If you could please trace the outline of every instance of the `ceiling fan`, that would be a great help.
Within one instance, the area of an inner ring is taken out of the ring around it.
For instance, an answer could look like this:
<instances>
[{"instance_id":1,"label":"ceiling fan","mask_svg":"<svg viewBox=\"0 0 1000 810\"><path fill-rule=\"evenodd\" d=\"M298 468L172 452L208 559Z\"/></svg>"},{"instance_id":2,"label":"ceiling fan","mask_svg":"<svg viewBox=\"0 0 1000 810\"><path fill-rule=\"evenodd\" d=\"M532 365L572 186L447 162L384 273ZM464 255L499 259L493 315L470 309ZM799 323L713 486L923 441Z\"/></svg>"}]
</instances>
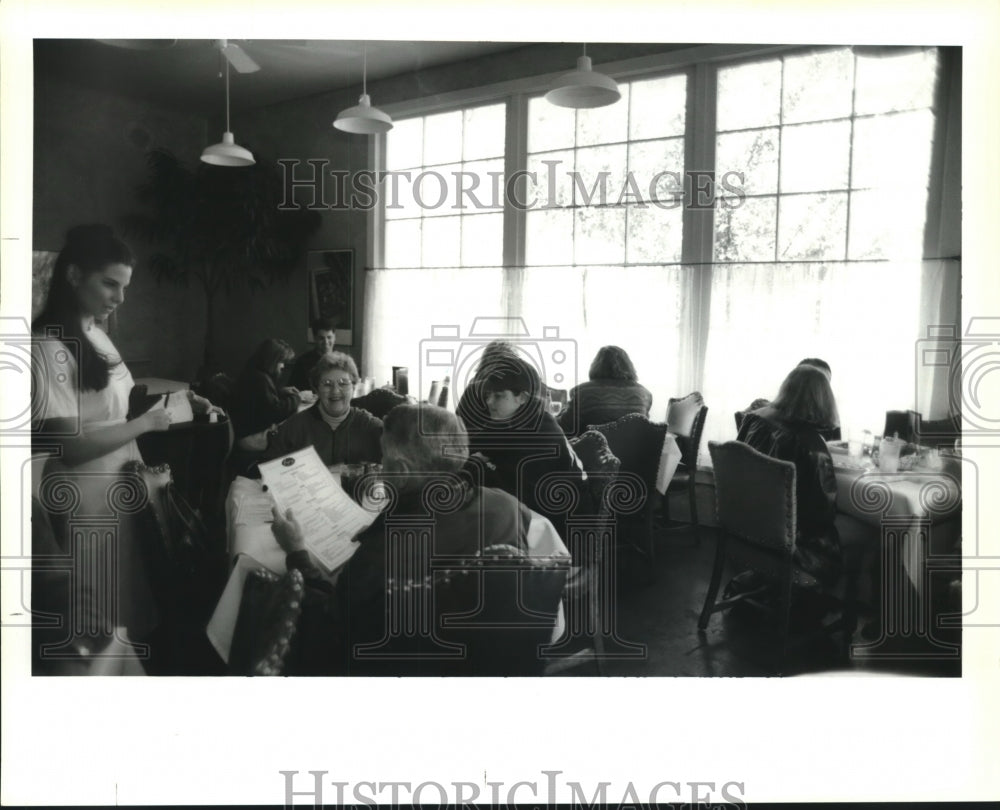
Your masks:
<instances>
[{"instance_id":1,"label":"ceiling fan","mask_svg":"<svg viewBox=\"0 0 1000 810\"><path fill-rule=\"evenodd\" d=\"M131 50L151 51L175 48L204 47L208 41L204 40L152 39L99 39L95 41L111 46ZM252 73L261 69L254 59L238 43L223 39L211 41L213 45L238 73ZM284 44L296 44L288 42Z\"/></svg>"}]
</instances>

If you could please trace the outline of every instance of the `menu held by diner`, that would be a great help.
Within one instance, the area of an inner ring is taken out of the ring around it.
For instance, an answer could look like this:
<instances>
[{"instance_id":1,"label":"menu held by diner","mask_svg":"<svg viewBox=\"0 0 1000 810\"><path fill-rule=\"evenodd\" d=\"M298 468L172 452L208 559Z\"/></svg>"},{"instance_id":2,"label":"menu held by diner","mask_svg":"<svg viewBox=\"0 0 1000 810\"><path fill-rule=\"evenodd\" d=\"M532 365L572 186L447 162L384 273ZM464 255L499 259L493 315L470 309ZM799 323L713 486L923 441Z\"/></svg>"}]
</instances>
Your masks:
<instances>
[{"instance_id":1,"label":"menu held by diner","mask_svg":"<svg viewBox=\"0 0 1000 810\"><path fill-rule=\"evenodd\" d=\"M290 509L301 527L306 548L331 572L349 560L360 544L353 541L354 536L372 523L376 515L360 506L348 496L322 462L312 445L303 449L259 464L262 480L283 515Z\"/></svg>"}]
</instances>

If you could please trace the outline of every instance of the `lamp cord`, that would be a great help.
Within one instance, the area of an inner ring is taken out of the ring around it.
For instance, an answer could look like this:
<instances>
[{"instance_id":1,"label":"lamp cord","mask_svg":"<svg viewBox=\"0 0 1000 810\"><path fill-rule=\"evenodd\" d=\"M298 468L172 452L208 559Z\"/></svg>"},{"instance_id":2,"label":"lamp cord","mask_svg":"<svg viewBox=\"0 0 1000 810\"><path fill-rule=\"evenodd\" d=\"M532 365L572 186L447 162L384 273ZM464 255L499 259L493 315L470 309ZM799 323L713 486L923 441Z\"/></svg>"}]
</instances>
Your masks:
<instances>
[{"instance_id":1,"label":"lamp cord","mask_svg":"<svg viewBox=\"0 0 1000 810\"><path fill-rule=\"evenodd\" d=\"M226 132L230 132L230 116L229 107L230 103L229 98L229 78L230 72L228 59L226 59L225 87L226 101Z\"/></svg>"}]
</instances>

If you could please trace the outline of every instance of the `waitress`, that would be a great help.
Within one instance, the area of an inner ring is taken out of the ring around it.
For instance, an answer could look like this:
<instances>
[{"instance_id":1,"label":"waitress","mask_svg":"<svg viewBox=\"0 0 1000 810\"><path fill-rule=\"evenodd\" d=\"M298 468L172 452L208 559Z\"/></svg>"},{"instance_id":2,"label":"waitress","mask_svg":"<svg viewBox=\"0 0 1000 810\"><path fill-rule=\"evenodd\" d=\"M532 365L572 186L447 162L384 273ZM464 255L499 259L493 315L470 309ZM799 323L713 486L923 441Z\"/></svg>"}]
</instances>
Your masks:
<instances>
[{"instance_id":1,"label":"waitress","mask_svg":"<svg viewBox=\"0 0 1000 810\"><path fill-rule=\"evenodd\" d=\"M134 260L131 250L105 225L83 225L72 228L56 261L45 305L33 324L33 444L59 450L45 465L45 475L56 473L71 482L80 500L74 511L81 515L108 514L108 494L125 462L142 460L135 439L146 432L168 430L170 418L164 409L151 410L129 422L127 416L134 380L115 345L99 325L122 304L133 273ZM117 581L117 615L102 618L126 629L130 640L143 641L159 621L136 538L125 514L118 518ZM92 542L95 563L108 565L105 550L95 545L106 541L93 537L76 542ZM194 412L219 411L206 400L192 396ZM114 606L114 600L98 594L94 598L101 604Z\"/></svg>"}]
</instances>

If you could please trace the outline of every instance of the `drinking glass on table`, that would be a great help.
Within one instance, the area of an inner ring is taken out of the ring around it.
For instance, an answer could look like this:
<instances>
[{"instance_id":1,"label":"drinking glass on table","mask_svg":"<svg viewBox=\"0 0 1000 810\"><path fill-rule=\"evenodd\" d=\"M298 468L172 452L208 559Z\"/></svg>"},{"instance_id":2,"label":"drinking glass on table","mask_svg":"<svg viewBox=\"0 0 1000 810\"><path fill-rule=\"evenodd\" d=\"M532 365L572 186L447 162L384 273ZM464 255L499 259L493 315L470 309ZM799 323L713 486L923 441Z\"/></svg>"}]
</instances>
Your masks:
<instances>
[{"instance_id":1,"label":"drinking glass on table","mask_svg":"<svg viewBox=\"0 0 1000 810\"><path fill-rule=\"evenodd\" d=\"M848 430L848 453L851 458L857 459L862 456L863 448L863 442L856 430Z\"/></svg>"}]
</instances>

